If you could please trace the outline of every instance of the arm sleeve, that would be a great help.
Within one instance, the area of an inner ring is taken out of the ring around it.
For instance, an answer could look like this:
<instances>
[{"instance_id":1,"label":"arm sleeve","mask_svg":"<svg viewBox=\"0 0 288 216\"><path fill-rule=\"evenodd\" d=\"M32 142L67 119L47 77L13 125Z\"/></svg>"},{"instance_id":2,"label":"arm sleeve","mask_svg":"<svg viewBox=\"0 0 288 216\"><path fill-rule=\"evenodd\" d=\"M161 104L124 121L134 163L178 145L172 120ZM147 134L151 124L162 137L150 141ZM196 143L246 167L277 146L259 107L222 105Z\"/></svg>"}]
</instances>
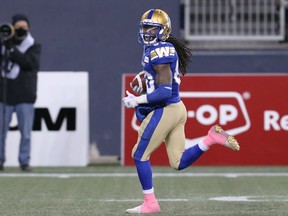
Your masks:
<instances>
[{"instance_id":1,"label":"arm sleeve","mask_svg":"<svg viewBox=\"0 0 288 216\"><path fill-rule=\"evenodd\" d=\"M163 101L171 97L172 93L172 84L160 84L156 90L147 95L147 96L148 103L155 103Z\"/></svg>"}]
</instances>

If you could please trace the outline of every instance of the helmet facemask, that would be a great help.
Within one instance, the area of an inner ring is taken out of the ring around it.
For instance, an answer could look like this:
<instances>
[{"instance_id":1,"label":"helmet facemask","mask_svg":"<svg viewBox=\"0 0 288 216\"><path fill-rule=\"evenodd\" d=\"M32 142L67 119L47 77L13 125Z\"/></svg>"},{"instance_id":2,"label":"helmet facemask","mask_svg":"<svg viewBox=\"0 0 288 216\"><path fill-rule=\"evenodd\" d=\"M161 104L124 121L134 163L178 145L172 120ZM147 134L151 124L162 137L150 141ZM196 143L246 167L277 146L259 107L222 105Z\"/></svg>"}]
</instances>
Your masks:
<instances>
[{"instance_id":1,"label":"helmet facemask","mask_svg":"<svg viewBox=\"0 0 288 216\"><path fill-rule=\"evenodd\" d=\"M162 25L146 23L140 22L139 27L139 41L140 43L144 43L146 45L151 45L158 42L163 38L163 34L164 30Z\"/></svg>"}]
</instances>

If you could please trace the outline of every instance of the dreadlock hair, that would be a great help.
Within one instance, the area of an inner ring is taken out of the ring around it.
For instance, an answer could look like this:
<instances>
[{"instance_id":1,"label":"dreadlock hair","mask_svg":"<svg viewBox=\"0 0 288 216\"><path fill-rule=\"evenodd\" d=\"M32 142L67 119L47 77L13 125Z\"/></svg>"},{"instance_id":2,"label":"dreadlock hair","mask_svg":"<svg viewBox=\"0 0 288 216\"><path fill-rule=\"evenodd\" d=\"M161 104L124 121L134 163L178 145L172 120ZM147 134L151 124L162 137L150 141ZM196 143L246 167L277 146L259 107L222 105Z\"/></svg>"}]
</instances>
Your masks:
<instances>
[{"instance_id":1,"label":"dreadlock hair","mask_svg":"<svg viewBox=\"0 0 288 216\"><path fill-rule=\"evenodd\" d=\"M173 44L179 57L179 67L180 73L184 76L187 72L187 67L191 62L191 58L190 58L192 54L192 50L188 47L182 42L172 35L170 34L168 38L167 37L166 42Z\"/></svg>"}]
</instances>

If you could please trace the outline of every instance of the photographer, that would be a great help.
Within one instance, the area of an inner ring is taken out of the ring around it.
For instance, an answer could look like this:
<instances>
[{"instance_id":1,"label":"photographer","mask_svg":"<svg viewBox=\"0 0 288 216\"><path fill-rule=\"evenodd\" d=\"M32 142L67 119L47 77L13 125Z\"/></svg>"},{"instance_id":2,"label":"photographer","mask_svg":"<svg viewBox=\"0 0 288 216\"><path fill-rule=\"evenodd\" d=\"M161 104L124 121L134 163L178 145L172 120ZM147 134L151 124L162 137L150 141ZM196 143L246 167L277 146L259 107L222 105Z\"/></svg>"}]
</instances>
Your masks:
<instances>
[{"instance_id":1,"label":"photographer","mask_svg":"<svg viewBox=\"0 0 288 216\"><path fill-rule=\"evenodd\" d=\"M22 171L32 171L29 164L30 160L31 134L34 120L34 104L36 100L37 86L37 74L39 70L40 62L41 45L37 43L29 31L30 27L30 23L26 15L22 14L17 14L12 17L12 29L13 35L9 38L1 38L0 51L1 49L0 61L1 65L0 84L0 136L0 170L4 170L5 154L5 142L9 128L9 126L13 112L16 112L18 126L21 136L18 160Z\"/></svg>"}]
</instances>

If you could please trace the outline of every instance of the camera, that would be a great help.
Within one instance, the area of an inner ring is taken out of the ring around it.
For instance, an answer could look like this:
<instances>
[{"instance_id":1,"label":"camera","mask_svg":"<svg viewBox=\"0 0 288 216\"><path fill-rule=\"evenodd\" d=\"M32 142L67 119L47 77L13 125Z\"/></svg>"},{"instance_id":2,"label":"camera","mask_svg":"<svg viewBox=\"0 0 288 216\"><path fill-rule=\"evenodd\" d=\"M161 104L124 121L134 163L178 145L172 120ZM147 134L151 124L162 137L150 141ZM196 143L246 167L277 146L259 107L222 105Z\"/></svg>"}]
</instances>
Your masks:
<instances>
[{"instance_id":1,"label":"camera","mask_svg":"<svg viewBox=\"0 0 288 216\"><path fill-rule=\"evenodd\" d=\"M9 40L9 39L13 37L15 32L14 28L11 24L7 23L3 24L1 24L0 27L0 40L3 41Z\"/></svg>"}]
</instances>

